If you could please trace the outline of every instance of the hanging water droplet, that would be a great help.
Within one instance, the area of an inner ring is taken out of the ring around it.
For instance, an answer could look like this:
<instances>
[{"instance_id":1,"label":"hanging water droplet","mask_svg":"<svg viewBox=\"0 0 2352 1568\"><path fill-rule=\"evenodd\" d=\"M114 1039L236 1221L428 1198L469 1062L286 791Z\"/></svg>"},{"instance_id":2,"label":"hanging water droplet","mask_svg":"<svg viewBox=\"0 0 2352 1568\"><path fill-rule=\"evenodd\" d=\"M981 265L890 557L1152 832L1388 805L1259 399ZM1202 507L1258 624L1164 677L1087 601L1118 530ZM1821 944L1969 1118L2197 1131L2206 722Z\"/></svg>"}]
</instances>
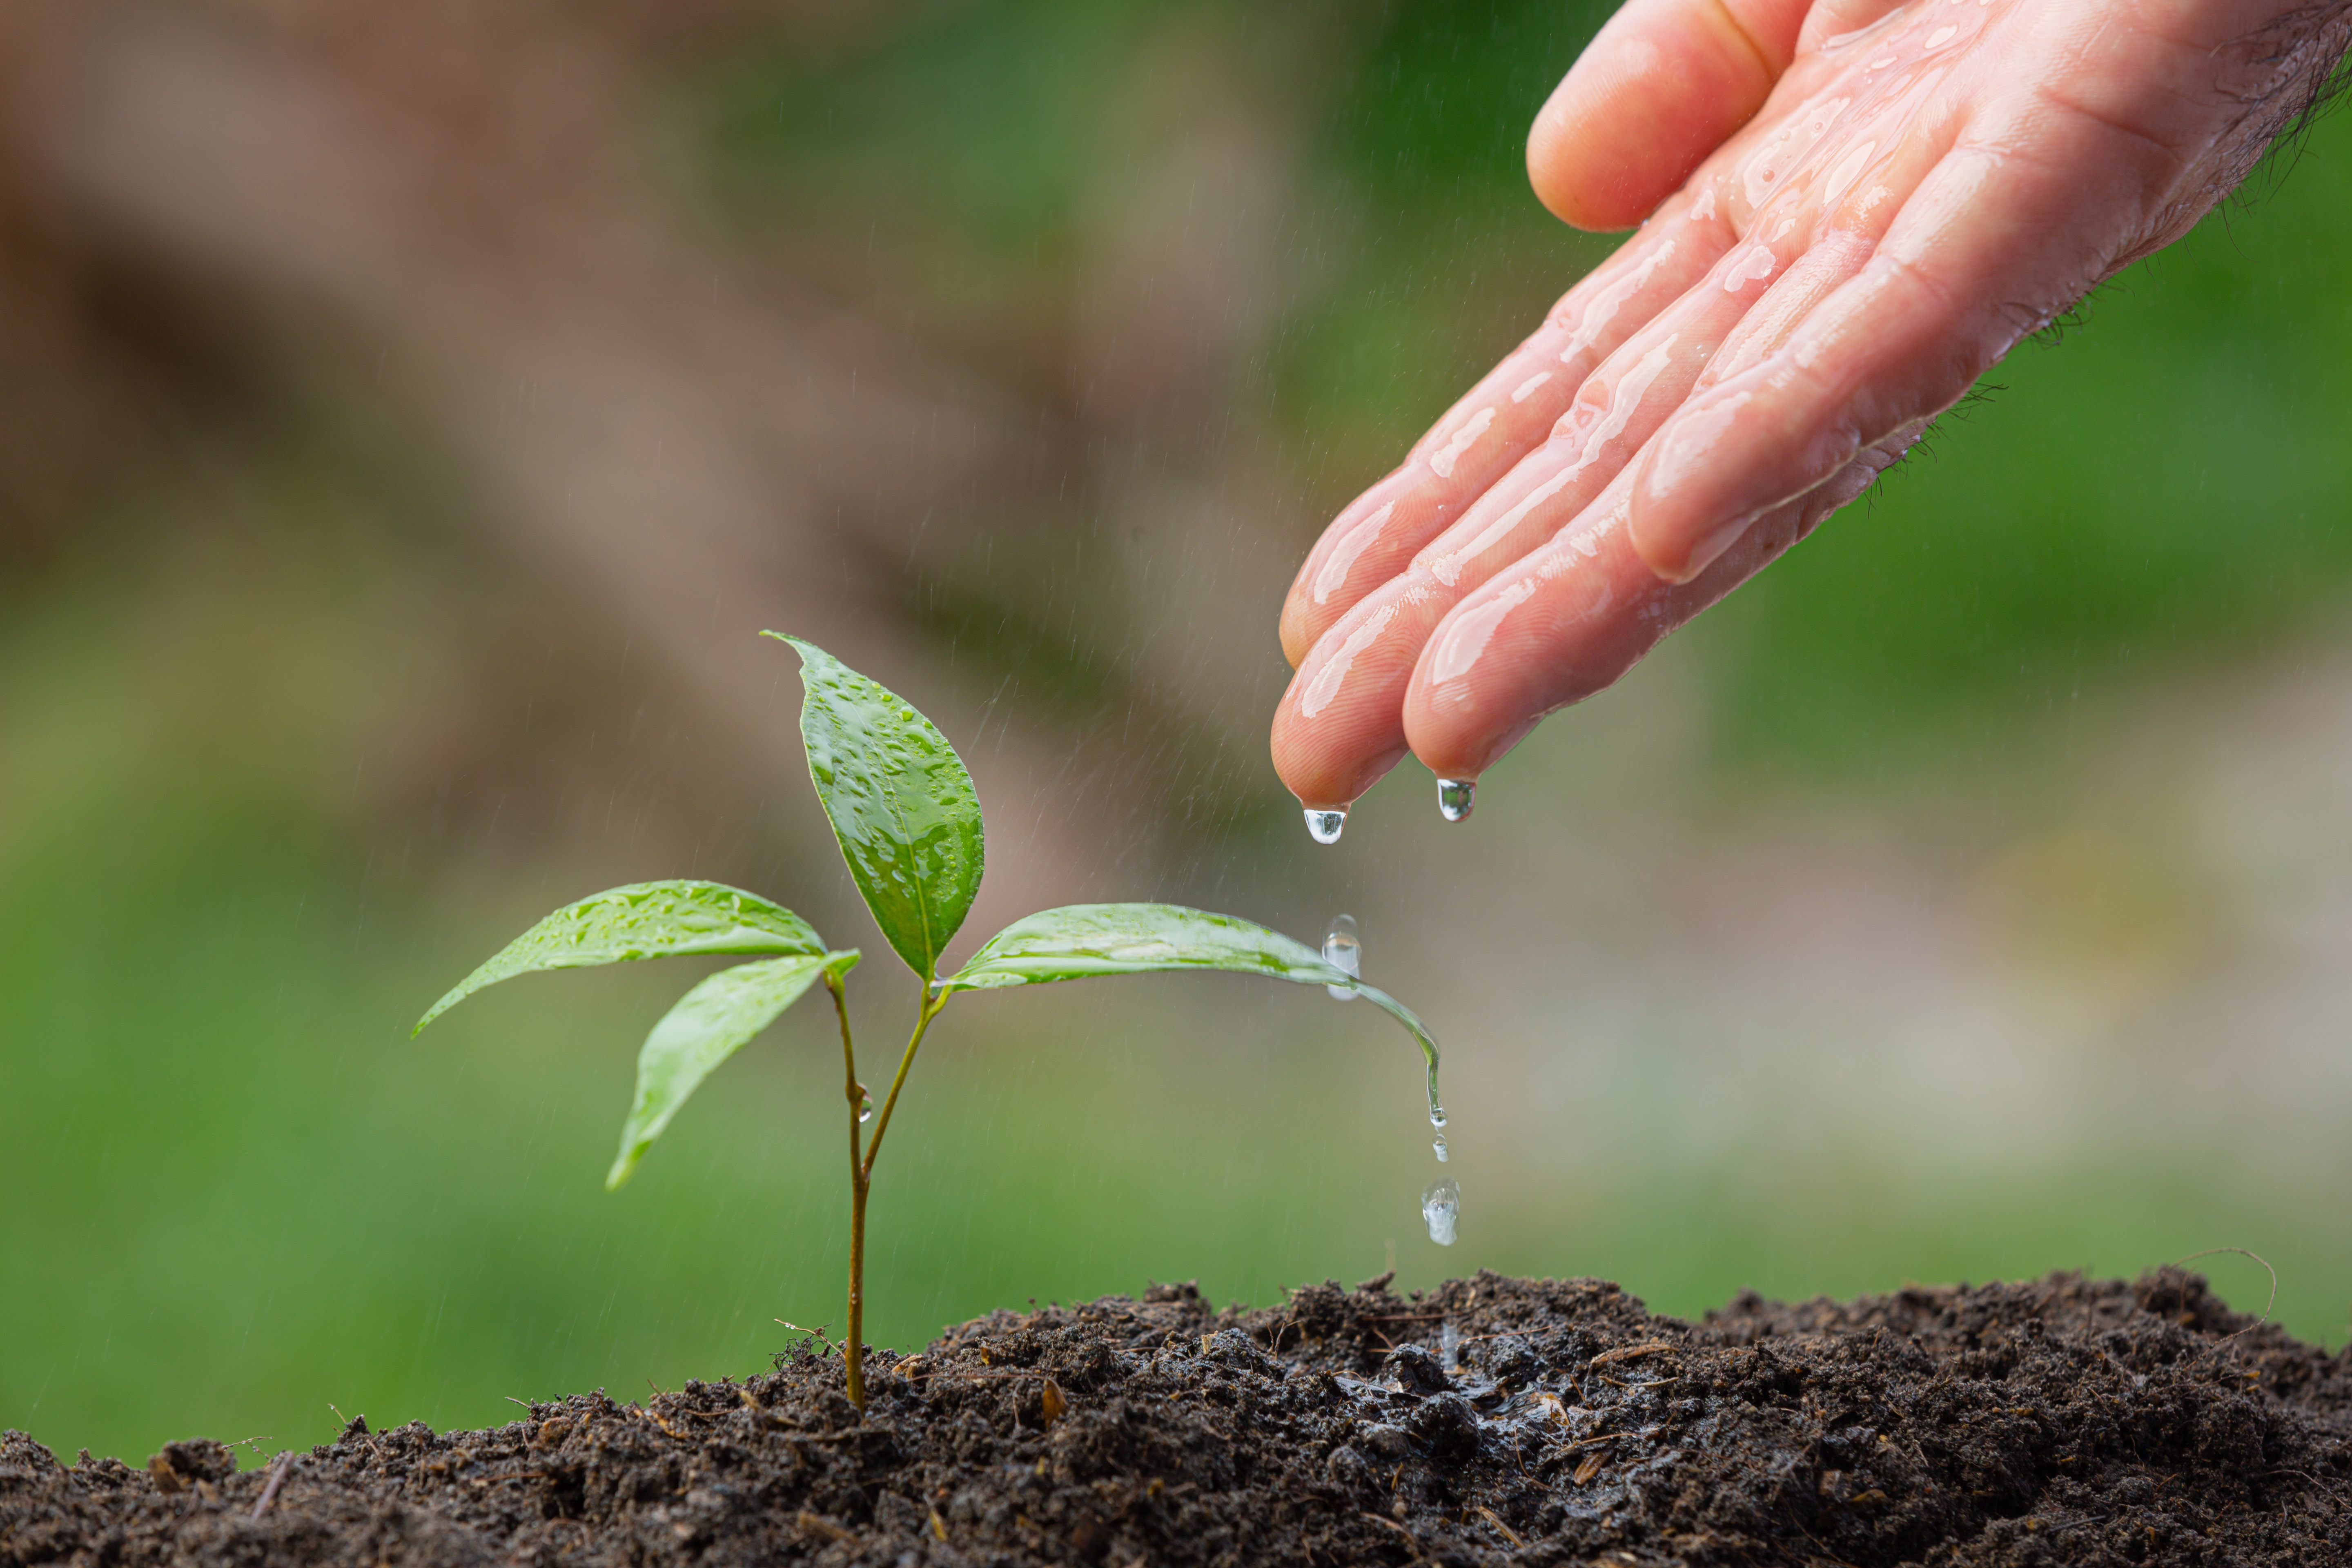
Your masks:
<instances>
[{"instance_id":1,"label":"hanging water droplet","mask_svg":"<svg viewBox=\"0 0 2352 1568\"><path fill-rule=\"evenodd\" d=\"M1476 781L1469 779L1439 779L1437 783L1439 808L1443 818L1448 823L1458 823L1469 817L1475 807Z\"/></svg>"},{"instance_id":2,"label":"hanging water droplet","mask_svg":"<svg viewBox=\"0 0 2352 1568\"><path fill-rule=\"evenodd\" d=\"M1434 1128L1442 1130L1448 1124L1448 1116L1444 1107L1435 1100L1433 1093L1429 1100L1429 1118L1431 1125Z\"/></svg>"},{"instance_id":3,"label":"hanging water droplet","mask_svg":"<svg viewBox=\"0 0 2352 1568\"><path fill-rule=\"evenodd\" d=\"M1454 1243L1460 1195L1457 1184L1450 1178L1442 1178L1425 1189L1423 1197L1423 1210L1431 1241L1441 1246L1451 1246Z\"/></svg>"},{"instance_id":4,"label":"hanging water droplet","mask_svg":"<svg viewBox=\"0 0 2352 1568\"><path fill-rule=\"evenodd\" d=\"M1361 944L1356 922L1350 915L1341 913L1331 921L1322 949L1322 955L1326 963L1352 977L1360 977L1361 973ZM1335 1000L1352 1001L1357 995L1352 989L1338 985L1327 985L1327 991Z\"/></svg>"},{"instance_id":5,"label":"hanging water droplet","mask_svg":"<svg viewBox=\"0 0 2352 1568\"><path fill-rule=\"evenodd\" d=\"M1433 1148L1436 1159L1441 1163L1448 1162L1450 1154L1446 1139L1442 1133L1433 1140Z\"/></svg>"},{"instance_id":6,"label":"hanging water droplet","mask_svg":"<svg viewBox=\"0 0 2352 1568\"><path fill-rule=\"evenodd\" d=\"M1347 807L1332 809L1306 807L1305 819L1310 836L1318 845L1332 845L1339 839L1346 822Z\"/></svg>"},{"instance_id":7,"label":"hanging water droplet","mask_svg":"<svg viewBox=\"0 0 2352 1568\"><path fill-rule=\"evenodd\" d=\"M861 1091L861 1104L857 1120L862 1124L869 1121L874 1113L874 1103L870 1092Z\"/></svg>"}]
</instances>

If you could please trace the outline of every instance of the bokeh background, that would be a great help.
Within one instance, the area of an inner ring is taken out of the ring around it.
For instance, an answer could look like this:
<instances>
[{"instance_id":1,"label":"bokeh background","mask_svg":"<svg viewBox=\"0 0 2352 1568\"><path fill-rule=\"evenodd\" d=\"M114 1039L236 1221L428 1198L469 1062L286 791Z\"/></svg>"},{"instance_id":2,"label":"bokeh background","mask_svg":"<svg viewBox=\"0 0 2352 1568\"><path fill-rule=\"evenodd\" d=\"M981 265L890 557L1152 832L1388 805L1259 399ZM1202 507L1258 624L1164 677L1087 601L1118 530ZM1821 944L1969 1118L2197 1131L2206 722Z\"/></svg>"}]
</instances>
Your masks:
<instances>
[{"instance_id":1,"label":"bokeh background","mask_svg":"<svg viewBox=\"0 0 2352 1568\"><path fill-rule=\"evenodd\" d=\"M1523 128L1606 9L1555 0L1254 5L1240 0L600 0L595 5L94 0L0 13L0 1424L135 1461L172 1436L318 1441L344 1415L488 1425L522 1397L754 1370L797 1323L838 1326L846 1228L829 1020L801 1009L726 1067L618 1196L600 1188L643 1032L694 976L688 963L532 979L485 995L413 1044L407 1026L450 981L553 904L627 879L696 873L765 890L877 956L856 979L869 1052L888 1055L909 998L856 906L802 771L793 660L757 628L808 634L924 706L971 757L991 824L990 881L961 946L1046 901L1157 897L1234 910L1312 939L1343 909L1363 924L1368 975L1416 1005L1446 1042L1461 1243L1432 1247L1417 1215L1431 1162L1411 1046L1370 1010L1231 977L1105 983L959 1002L919 1062L874 1199L876 1337L904 1347L990 1308L1195 1279L1220 1302L1396 1267L1404 1287L1476 1268L1616 1278L1661 1310L2077 1268L2126 1274L2210 1247L2248 1247L2277 1267L2279 1317L2335 1346L2352 1304L2352 121L2326 119L2234 208L2100 294L2059 346L2025 347L1885 486L1604 696L1552 721L1490 776L1472 823L1445 828L1413 763L1367 798L1336 851L1312 847L1265 760L1280 595L1318 529L1612 243L1559 229L1525 190ZM2205 1264L2231 1300L2259 1310L2266 1275L2232 1255Z\"/></svg>"}]
</instances>

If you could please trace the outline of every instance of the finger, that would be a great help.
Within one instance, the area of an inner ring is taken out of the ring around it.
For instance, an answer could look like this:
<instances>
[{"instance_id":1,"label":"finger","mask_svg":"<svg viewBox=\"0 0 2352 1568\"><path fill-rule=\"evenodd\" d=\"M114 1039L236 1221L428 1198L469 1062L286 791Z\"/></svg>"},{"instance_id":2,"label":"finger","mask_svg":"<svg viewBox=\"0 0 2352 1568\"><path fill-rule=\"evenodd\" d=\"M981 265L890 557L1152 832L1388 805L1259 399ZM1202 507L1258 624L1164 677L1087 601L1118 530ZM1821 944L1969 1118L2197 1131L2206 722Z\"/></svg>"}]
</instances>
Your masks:
<instances>
[{"instance_id":1,"label":"finger","mask_svg":"<svg viewBox=\"0 0 2352 1568\"><path fill-rule=\"evenodd\" d=\"M1694 581L1680 584L1660 580L1632 548L1624 526L1624 482L1570 530L1461 601L1431 637L1409 683L1402 717L1412 752L1444 780L1476 780L1549 713L1610 686L1670 632L1728 593L1864 490L1916 437L1916 425L1864 452L1814 493L1774 510Z\"/></svg>"},{"instance_id":2,"label":"finger","mask_svg":"<svg viewBox=\"0 0 2352 1568\"><path fill-rule=\"evenodd\" d=\"M1276 713L1272 740L1277 773L1308 805L1342 805L1357 797L1405 754L1405 700L1424 644L1457 602L1559 532L1601 496L1722 354L1750 355L1780 340L1809 308L1861 268L1906 190L1926 174L1954 132L1946 117L1916 121L1935 82L1916 82L1866 108L1853 126L1871 134L1801 147L1775 132L1760 150L1778 159L1777 195L1756 217L1751 239L1727 253L1697 285L1625 343L1587 381L1548 439L1415 557L1408 572L1362 600L1309 651ZM1754 171L1734 163L1726 178L1752 178ZM1816 240L1812 226L1826 221L1830 229ZM1810 105L1790 118L1803 126Z\"/></svg>"},{"instance_id":3,"label":"finger","mask_svg":"<svg viewBox=\"0 0 2352 1568\"><path fill-rule=\"evenodd\" d=\"M1528 155L1529 176L1539 199L1562 220L1587 229L1623 228L1640 221L1764 105L1775 82L1790 64L1807 7L1804 0L1632 0L1605 25L1551 95L1531 129Z\"/></svg>"},{"instance_id":4,"label":"finger","mask_svg":"<svg viewBox=\"0 0 2352 1568\"><path fill-rule=\"evenodd\" d=\"M1345 805L1365 792L1405 753L1402 699L1423 644L1458 599L1575 516L1613 478L1688 391L1706 364L1709 348L1734 324L1747 300L1762 291L1751 267L1730 275L1720 266L1637 334L1586 381L1543 445L1475 500L1462 519L1421 551L1406 570L1373 590L1326 630L1301 663L1276 712L1271 744L1278 773L1305 805L1321 807ZM1802 237L1790 232L1782 241L1793 248Z\"/></svg>"},{"instance_id":5,"label":"finger","mask_svg":"<svg viewBox=\"0 0 2352 1568\"><path fill-rule=\"evenodd\" d=\"M2020 338L2079 298L2110 261L2082 237L2127 231L2132 225L2084 218L2088 205L2137 202L2149 176L2147 144L2088 124L2076 133L2078 151L2031 162L1990 141L1973 139L1955 148L1911 196L1872 258L1760 359L1698 394L1665 427L1638 463L1628 511L1629 540L1654 570L1671 582L1693 579L1762 514L1822 483L1884 435L1948 406ZM2105 182L2087 187L2078 170L2109 170ZM2082 141L2115 143L2079 151Z\"/></svg>"},{"instance_id":6,"label":"finger","mask_svg":"<svg viewBox=\"0 0 2352 1568\"><path fill-rule=\"evenodd\" d=\"M1296 668L1314 644L1371 588L1394 577L1423 545L1460 517L1466 507L1544 439L1595 365L1704 275L1733 240L1727 216L1712 208L1662 223L1623 247L1565 295L1540 329L1487 375L1417 443L1407 461L1341 511L1307 555L1285 602L1279 629L1286 656Z\"/></svg>"},{"instance_id":7,"label":"finger","mask_svg":"<svg viewBox=\"0 0 2352 1568\"><path fill-rule=\"evenodd\" d=\"M1879 83L1880 100L1854 110L1853 97L1825 90L1808 102L1800 96L1807 85L1790 78L1793 108L1727 142L1689 189L1695 199L1656 220L1564 297L1543 327L1466 395L1423 438L1407 462L1344 510L1311 551L1286 600L1279 630L1286 658L1297 668L1310 647L1369 591L1394 576L1428 542L1453 524L1492 481L1538 446L1582 379L1633 331L1694 285L1745 230L1759 208L1790 188L1807 167L1822 164L1833 131L1841 148L1858 137L1889 148L1938 72L1904 73ZM1887 8L1887 0L1845 0L1845 19Z\"/></svg>"},{"instance_id":8,"label":"finger","mask_svg":"<svg viewBox=\"0 0 2352 1568\"><path fill-rule=\"evenodd\" d=\"M1273 760L1285 785L1309 809L1343 809L1363 795L1406 754L1401 700L1418 650L1455 601L1423 572L1392 578L1357 604L1318 640L1276 708L1270 742Z\"/></svg>"}]
</instances>

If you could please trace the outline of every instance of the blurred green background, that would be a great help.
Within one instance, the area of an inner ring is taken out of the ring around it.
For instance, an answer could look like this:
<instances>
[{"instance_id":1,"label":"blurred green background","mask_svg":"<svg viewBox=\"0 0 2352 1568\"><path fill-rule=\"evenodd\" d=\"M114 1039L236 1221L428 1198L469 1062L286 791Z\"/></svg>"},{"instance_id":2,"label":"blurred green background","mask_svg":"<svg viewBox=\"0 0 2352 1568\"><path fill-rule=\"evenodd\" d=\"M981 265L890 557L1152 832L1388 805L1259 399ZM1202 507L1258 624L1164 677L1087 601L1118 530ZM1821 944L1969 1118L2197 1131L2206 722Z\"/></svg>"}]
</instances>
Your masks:
<instances>
[{"instance_id":1,"label":"blurred green background","mask_svg":"<svg viewBox=\"0 0 2352 1568\"><path fill-rule=\"evenodd\" d=\"M2210 1247L2249 1247L2277 1267L2279 1319L2335 1347L2352 1303L2352 124L2326 119L2230 213L2101 291L2062 348L2029 345L1874 495L1601 698L1551 722L1492 776L1472 825L1443 830L1412 763L1363 804L1337 853L1313 850L1263 755L1281 669L1273 610L1315 531L1612 243L1560 230L1525 190L1524 127L1606 10L1595 5L615 4L568 21L353 3L309 10L81 8L0 34L23 101L0 206L0 1425L135 1460L177 1436L316 1442L345 1415L490 1425L521 1398L754 1370L797 1323L838 1325L846 1231L829 1019L803 1007L724 1068L619 1195L601 1190L641 1034L695 975L686 964L527 980L482 997L411 1045L407 1026L447 984L554 903L633 877L713 875L769 892L875 956L853 984L868 1052L887 1055L910 998L852 899L798 763L791 660L756 626L803 628L923 706L972 759L992 827L991 889L964 943L1049 899L1170 897L1316 935L1343 908L1364 922L1368 974L1422 1010L1445 1042L1463 1239L1430 1246L1416 1210L1431 1165L1410 1045L1370 1010L1223 976L960 1000L919 1063L873 1203L872 1331L900 1348L989 1308L1195 1279L1220 1302L1396 1267L1408 1288L1475 1268L1614 1278L1660 1310L2076 1268L2126 1274ZM2233 1256L2209 1261L2229 1299L2259 1310L2268 1277Z\"/></svg>"}]
</instances>

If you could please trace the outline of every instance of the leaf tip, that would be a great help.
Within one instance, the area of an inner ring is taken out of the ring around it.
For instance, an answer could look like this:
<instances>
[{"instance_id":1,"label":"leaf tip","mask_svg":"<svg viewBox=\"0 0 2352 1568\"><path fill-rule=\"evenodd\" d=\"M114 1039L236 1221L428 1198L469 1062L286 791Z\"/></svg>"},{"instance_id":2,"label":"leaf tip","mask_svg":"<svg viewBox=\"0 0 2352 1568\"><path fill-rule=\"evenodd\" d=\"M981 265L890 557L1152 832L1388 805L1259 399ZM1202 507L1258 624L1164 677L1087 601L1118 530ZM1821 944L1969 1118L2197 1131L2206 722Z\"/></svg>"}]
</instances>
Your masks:
<instances>
[{"instance_id":1,"label":"leaf tip","mask_svg":"<svg viewBox=\"0 0 2352 1568\"><path fill-rule=\"evenodd\" d=\"M439 999L419 1020L412 1030L410 1038L415 1039L425 1028L449 1009L467 994L465 986L461 985Z\"/></svg>"}]
</instances>

